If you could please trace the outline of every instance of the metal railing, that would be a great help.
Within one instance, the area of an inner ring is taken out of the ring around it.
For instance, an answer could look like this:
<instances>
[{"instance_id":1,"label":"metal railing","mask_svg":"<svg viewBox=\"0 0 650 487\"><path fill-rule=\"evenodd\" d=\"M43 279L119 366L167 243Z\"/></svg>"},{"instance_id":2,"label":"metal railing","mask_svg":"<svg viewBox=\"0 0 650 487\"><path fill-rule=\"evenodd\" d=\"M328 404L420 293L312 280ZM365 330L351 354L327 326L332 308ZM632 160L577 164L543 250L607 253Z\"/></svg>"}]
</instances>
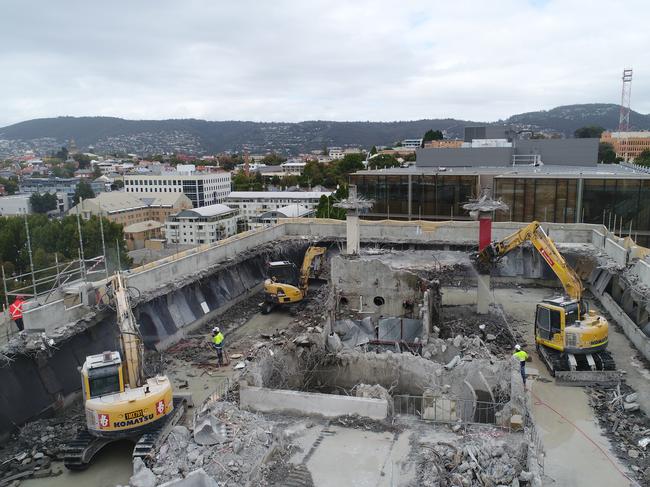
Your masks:
<instances>
[{"instance_id":1,"label":"metal railing","mask_svg":"<svg viewBox=\"0 0 650 487\"><path fill-rule=\"evenodd\" d=\"M445 423L454 423L459 422L471 424L485 424L496 425L496 414L503 408L504 404L494 402L478 401L468 399L452 398L435 396L393 395L394 414L415 416L422 420L427 421Z\"/></svg>"}]
</instances>

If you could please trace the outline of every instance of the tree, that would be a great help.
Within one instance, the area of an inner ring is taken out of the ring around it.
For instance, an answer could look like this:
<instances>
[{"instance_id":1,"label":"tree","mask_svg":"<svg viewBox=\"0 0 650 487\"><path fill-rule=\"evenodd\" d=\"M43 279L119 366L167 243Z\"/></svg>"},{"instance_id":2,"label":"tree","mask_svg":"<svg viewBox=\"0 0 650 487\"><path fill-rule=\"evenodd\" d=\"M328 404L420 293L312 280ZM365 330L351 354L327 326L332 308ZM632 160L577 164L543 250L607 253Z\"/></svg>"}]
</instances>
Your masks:
<instances>
[{"instance_id":1,"label":"tree","mask_svg":"<svg viewBox=\"0 0 650 487\"><path fill-rule=\"evenodd\" d=\"M56 210L58 206L58 202L56 194L48 193L41 194L37 193L33 193L30 197L30 201L32 209L35 213L44 214L50 211Z\"/></svg>"},{"instance_id":2,"label":"tree","mask_svg":"<svg viewBox=\"0 0 650 487\"><path fill-rule=\"evenodd\" d=\"M84 181L80 181L77 186L74 193L73 198L74 203L77 204L81 198L85 200L90 199L95 197L95 194L91 186L88 182Z\"/></svg>"},{"instance_id":3,"label":"tree","mask_svg":"<svg viewBox=\"0 0 650 487\"><path fill-rule=\"evenodd\" d=\"M10 179L2 178L0 176L0 184L4 186L6 192L11 195L15 194L18 190L18 184L16 179L14 178L8 178Z\"/></svg>"},{"instance_id":4,"label":"tree","mask_svg":"<svg viewBox=\"0 0 650 487\"><path fill-rule=\"evenodd\" d=\"M378 152L376 146L372 146L371 150L370 151L370 155L378 154L376 153Z\"/></svg>"},{"instance_id":5,"label":"tree","mask_svg":"<svg viewBox=\"0 0 650 487\"><path fill-rule=\"evenodd\" d=\"M345 209L335 207L334 204L339 201L348 197L348 189L347 185L340 185L336 192L330 196L321 196L316 211L316 218L330 218L342 220L346 220L347 213Z\"/></svg>"},{"instance_id":6,"label":"tree","mask_svg":"<svg viewBox=\"0 0 650 487\"><path fill-rule=\"evenodd\" d=\"M612 144L604 142L600 142L598 150L598 160L599 162L608 164L617 163L619 160L616 155L616 153Z\"/></svg>"},{"instance_id":7,"label":"tree","mask_svg":"<svg viewBox=\"0 0 650 487\"><path fill-rule=\"evenodd\" d=\"M423 144L426 142L437 140L441 140L445 139L443 134L440 130L436 130L430 129L430 130L426 131L423 137Z\"/></svg>"},{"instance_id":8,"label":"tree","mask_svg":"<svg viewBox=\"0 0 650 487\"><path fill-rule=\"evenodd\" d=\"M72 156L73 158L78 164L79 169L86 169L90 167L91 159L90 157L86 155L81 153L77 153Z\"/></svg>"},{"instance_id":9,"label":"tree","mask_svg":"<svg viewBox=\"0 0 650 487\"><path fill-rule=\"evenodd\" d=\"M603 127L591 125L592 126L585 126L577 129L574 133L574 138L600 138L602 133L606 130Z\"/></svg>"},{"instance_id":10,"label":"tree","mask_svg":"<svg viewBox=\"0 0 650 487\"><path fill-rule=\"evenodd\" d=\"M635 163L643 166L650 167L650 149L644 149L634 160Z\"/></svg>"},{"instance_id":11,"label":"tree","mask_svg":"<svg viewBox=\"0 0 650 487\"><path fill-rule=\"evenodd\" d=\"M96 179L102 176L102 173L100 168L96 165L93 169L93 178Z\"/></svg>"},{"instance_id":12,"label":"tree","mask_svg":"<svg viewBox=\"0 0 650 487\"><path fill-rule=\"evenodd\" d=\"M363 155L359 153L353 153L351 154L347 154L334 165L335 171L340 175L346 175L359 170L362 170L364 167L363 163L364 159Z\"/></svg>"},{"instance_id":13,"label":"tree","mask_svg":"<svg viewBox=\"0 0 650 487\"><path fill-rule=\"evenodd\" d=\"M388 154L381 154L369 160L368 164L372 167L377 169L393 167L397 167L401 166L395 156Z\"/></svg>"},{"instance_id":14,"label":"tree","mask_svg":"<svg viewBox=\"0 0 650 487\"><path fill-rule=\"evenodd\" d=\"M67 147L63 146L59 151L55 153L55 156L63 161L67 160L68 158L69 153Z\"/></svg>"},{"instance_id":15,"label":"tree","mask_svg":"<svg viewBox=\"0 0 650 487\"><path fill-rule=\"evenodd\" d=\"M115 179L113 183L111 185L111 190L118 190L124 187L124 181L120 179Z\"/></svg>"},{"instance_id":16,"label":"tree","mask_svg":"<svg viewBox=\"0 0 650 487\"><path fill-rule=\"evenodd\" d=\"M268 154L262 159L262 163L269 165L279 165L284 162L286 162L287 159L275 153L270 153L272 154Z\"/></svg>"}]
</instances>

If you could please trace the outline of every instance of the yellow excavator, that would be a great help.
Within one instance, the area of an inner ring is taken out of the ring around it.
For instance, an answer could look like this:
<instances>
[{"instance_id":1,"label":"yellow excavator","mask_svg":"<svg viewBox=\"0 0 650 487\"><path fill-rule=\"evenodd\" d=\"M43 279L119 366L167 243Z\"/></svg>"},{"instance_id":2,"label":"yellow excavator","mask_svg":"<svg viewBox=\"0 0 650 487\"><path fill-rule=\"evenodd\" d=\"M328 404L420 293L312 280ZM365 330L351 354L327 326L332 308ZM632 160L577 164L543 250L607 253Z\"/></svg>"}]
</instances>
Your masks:
<instances>
[{"instance_id":1,"label":"yellow excavator","mask_svg":"<svg viewBox=\"0 0 650 487\"><path fill-rule=\"evenodd\" d=\"M545 300L537 305L534 327L536 346L539 354L551 373L558 381L577 385L593 383L611 383L620 379L620 373L615 371L615 364L611 356L606 350L608 342L608 321L589 308L583 298L583 285L577 273L570 267L553 242L543 229L539 222L534 221L518 231L499 242L495 242L485 248L475 256L479 272L486 273L506 254L525 243L530 242L562 283L567 296Z\"/></svg>"},{"instance_id":2,"label":"yellow excavator","mask_svg":"<svg viewBox=\"0 0 650 487\"><path fill-rule=\"evenodd\" d=\"M262 314L268 314L276 307L282 305L290 305L298 303L304 300L308 291L309 280L311 276L318 277L322 269L323 257L327 250L326 247L311 246L306 250L299 275L295 264L288 261L277 261L268 263L268 277L264 283L264 301L262 305Z\"/></svg>"},{"instance_id":3,"label":"yellow excavator","mask_svg":"<svg viewBox=\"0 0 650 487\"><path fill-rule=\"evenodd\" d=\"M172 386L168 377L161 375L145 379L143 372L143 346L138 327L136 323L122 275L118 272L107 285L113 288L121 346L123 355L118 351L109 351L99 354L87 356L81 370L81 379L86 421L86 428L80 431L75 439L65 447L64 464L70 470L81 470L88 467L94 455L107 444L118 440L129 439L135 442L133 456L149 460L184 413L185 400L173 397Z\"/></svg>"}]
</instances>

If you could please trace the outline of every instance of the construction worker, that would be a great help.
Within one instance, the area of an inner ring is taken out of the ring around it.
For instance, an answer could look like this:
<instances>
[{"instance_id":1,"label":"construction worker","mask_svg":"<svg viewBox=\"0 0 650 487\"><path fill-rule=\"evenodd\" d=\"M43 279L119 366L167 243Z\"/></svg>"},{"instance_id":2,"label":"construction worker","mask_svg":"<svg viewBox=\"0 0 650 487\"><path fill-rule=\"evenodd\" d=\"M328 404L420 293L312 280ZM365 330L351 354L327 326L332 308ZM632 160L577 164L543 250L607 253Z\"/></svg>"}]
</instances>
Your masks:
<instances>
[{"instance_id":1,"label":"construction worker","mask_svg":"<svg viewBox=\"0 0 650 487\"><path fill-rule=\"evenodd\" d=\"M526 386L526 376L525 365L528 358L528 354L523 350L522 350L520 345L516 343L515 347L515 351L513 357L519 361L520 365L520 371L525 388Z\"/></svg>"},{"instance_id":2,"label":"construction worker","mask_svg":"<svg viewBox=\"0 0 650 487\"><path fill-rule=\"evenodd\" d=\"M25 301L23 295L17 295L15 300L9 307L9 312L12 320L15 322L20 333L24 330L23 315L22 311L23 309L23 305Z\"/></svg>"},{"instance_id":3,"label":"construction worker","mask_svg":"<svg viewBox=\"0 0 650 487\"><path fill-rule=\"evenodd\" d=\"M218 365L221 366L223 365L223 346L224 336L219 327L214 327L212 331L212 343L217 353L218 361Z\"/></svg>"}]
</instances>

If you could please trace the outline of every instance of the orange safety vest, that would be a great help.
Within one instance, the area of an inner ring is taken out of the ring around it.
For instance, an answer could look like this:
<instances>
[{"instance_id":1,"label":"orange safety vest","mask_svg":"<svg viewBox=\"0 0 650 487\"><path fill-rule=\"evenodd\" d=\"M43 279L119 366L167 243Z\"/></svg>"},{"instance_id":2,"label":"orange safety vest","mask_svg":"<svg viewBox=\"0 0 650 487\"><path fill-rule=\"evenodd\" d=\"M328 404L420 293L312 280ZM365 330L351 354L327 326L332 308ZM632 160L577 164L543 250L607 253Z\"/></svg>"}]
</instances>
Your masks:
<instances>
[{"instance_id":1,"label":"orange safety vest","mask_svg":"<svg viewBox=\"0 0 650 487\"><path fill-rule=\"evenodd\" d=\"M15 321L16 320L22 318L23 314L22 313L22 306L24 302L24 301L20 300L22 301L16 301L10 305L9 310L10 316L11 314L11 319Z\"/></svg>"}]
</instances>

